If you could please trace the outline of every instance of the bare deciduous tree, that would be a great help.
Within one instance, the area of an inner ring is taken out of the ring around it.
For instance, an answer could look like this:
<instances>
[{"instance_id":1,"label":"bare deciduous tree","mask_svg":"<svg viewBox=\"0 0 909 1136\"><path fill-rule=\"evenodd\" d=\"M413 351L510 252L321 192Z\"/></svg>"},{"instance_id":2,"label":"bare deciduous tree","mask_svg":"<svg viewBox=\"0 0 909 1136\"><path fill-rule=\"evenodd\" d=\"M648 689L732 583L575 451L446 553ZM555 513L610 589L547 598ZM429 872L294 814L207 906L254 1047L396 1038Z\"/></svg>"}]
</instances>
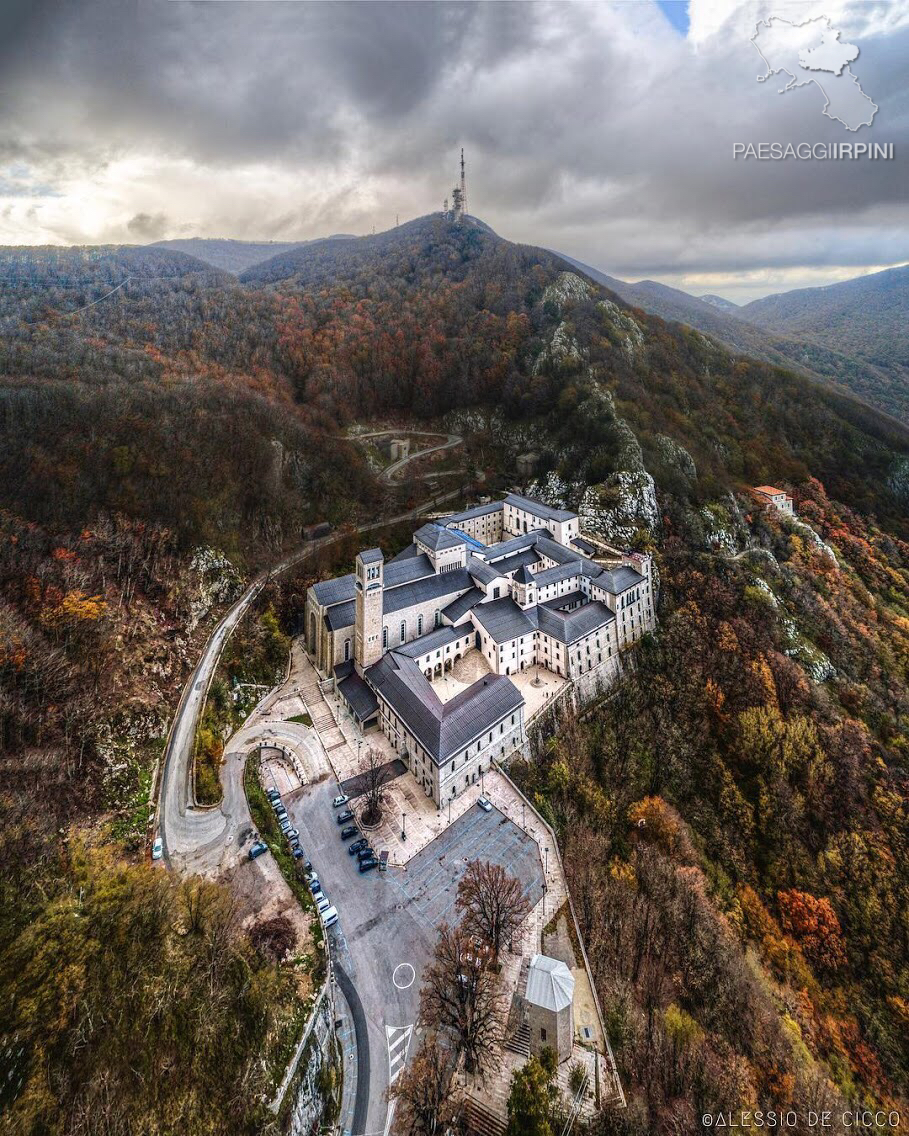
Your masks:
<instances>
[{"instance_id":1,"label":"bare deciduous tree","mask_svg":"<svg viewBox=\"0 0 909 1136\"><path fill-rule=\"evenodd\" d=\"M519 881L499 865L486 861L475 860L470 863L458 886L457 906L463 913L463 928L488 944L497 958L504 943L510 940L520 927L529 909L529 904L524 895Z\"/></svg>"},{"instance_id":2,"label":"bare deciduous tree","mask_svg":"<svg viewBox=\"0 0 909 1136\"><path fill-rule=\"evenodd\" d=\"M363 788L362 796L363 800L362 820L369 825L378 824L382 818L382 809L385 799L385 786L390 778L390 770L388 764L383 759L381 753L372 747L368 747L359 774Z\"/></svg>"},{"instance_id":3,"label":"bare deciduous tree","mask_svg":"<svg viewBox=\"0 0 909 1136\"><path fill-rule=\"evenodd\" d=\"M436 1033L430 1033L423 1041L415 1058L389 1089L389 1099L397 1100L396 1130L406 1136L433 1136L450 1131L458 1111L449 1088L454 1065L451 1053L440 1041Z\"/></svg>"},{"instance_id":4,"label":"bare deciduous tree","mask_svg":"<svg viewBox=\"0 0 909 1136\"><path fill-rule=\"evenodd\" d=\"M429 1027L449 1036L464 1055L467 1072L481 1072L491 1056L498 1052L502 1037L502 1008L499 977L488 965L488 952L478 947L473 936L462 928L451 928L443 923L433 959L426 972L421 993L421 1016Z\"/></svg>"}]
</instances>

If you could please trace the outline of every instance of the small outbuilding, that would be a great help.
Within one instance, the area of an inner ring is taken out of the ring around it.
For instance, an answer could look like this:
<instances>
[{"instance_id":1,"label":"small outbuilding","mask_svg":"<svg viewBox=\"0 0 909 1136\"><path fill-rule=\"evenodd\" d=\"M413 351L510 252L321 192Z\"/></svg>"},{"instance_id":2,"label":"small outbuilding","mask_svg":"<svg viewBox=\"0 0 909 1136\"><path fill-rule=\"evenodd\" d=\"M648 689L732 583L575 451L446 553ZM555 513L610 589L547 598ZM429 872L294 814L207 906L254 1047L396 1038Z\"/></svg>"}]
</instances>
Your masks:
<instances>
[{"instance_id":1,"label":"small outbuilding","mask_svg":"<svg viewBox=\"0 0 909 1136\"><path fill-rule=\"evenodd\" d=\"M531 1052L538 1056L545 1046L554 1050L560 1063L570 1058L574 1039L573 1002L575 978L564 962L537 953L531 959L524 998L529 1029Z\"/></svg>"}]
</instances>

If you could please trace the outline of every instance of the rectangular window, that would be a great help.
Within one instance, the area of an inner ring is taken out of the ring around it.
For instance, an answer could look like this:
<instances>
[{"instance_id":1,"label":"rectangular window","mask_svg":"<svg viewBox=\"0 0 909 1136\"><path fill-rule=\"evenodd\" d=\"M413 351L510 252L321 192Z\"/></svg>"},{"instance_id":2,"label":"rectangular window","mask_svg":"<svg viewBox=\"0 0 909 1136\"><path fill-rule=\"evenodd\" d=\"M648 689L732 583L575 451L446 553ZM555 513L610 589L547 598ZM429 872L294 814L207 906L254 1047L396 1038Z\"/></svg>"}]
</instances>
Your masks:
<instances>
[{"instance_id":1,"label":"rectangular window","mask_svg":"<svg viewBox=\"0 0 909 1136\"><path fill-rule=\"evenodd\" d=\"M387 650L388 646L388 631L387 627L383 627L382 638L382 644L383 650Z\"/></svg>"},{"instance_id":2,"label":"rectangular window","mask_svg":"<svg viewBox=\"0 0 909 1136\"><path fill-rule=\"evenodd\" d=\"M418 616L417 625L417 633L418 637L423 635L423 618L422 614Z\"/></svg>"},{"instance_id":3,"label":"rectangular window","mask_svg":"<svg viewBox=\"0 0 909 1136\"><path fill-rule=\"evenodd\" d=\"M406 641L406 621L401 621L400 628L400 642L403 643Z\"/></svg>"}]
</instances>

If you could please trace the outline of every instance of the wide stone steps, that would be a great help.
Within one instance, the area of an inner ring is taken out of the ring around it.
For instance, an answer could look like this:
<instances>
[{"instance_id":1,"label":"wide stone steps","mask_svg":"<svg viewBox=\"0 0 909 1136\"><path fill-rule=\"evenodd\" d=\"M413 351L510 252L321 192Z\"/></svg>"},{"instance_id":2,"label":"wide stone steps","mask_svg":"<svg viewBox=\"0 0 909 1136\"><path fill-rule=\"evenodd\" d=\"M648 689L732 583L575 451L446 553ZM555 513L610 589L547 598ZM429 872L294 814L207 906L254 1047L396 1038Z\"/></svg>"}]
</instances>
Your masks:
<instances>
[{"instance_id":1,"label":"wide stone steps","mask_svg":"<svg viewBox=\"0 0 909 1136\"><path fill-rule=\"evenodd\" d=\"M506 1124L502 1119L485 1109L475 1100L471 1097L466 1100L465 1116L467 1123L467 1130L470 1136L504 1136L506 1129Z\"/></svg>"},{"instance_id":2,"label":"wide stone steps","mask_svg":"<svg viewBox=\"0 0 909 1136\"><path fill-rule=\"evenodd\" d=\"M527 1023L523 1022L513 1034L509 1038L506 1044L506 1048L515 1053L526 1057L530 1057L530 1029Z\"/></svg>"}]
</instances>

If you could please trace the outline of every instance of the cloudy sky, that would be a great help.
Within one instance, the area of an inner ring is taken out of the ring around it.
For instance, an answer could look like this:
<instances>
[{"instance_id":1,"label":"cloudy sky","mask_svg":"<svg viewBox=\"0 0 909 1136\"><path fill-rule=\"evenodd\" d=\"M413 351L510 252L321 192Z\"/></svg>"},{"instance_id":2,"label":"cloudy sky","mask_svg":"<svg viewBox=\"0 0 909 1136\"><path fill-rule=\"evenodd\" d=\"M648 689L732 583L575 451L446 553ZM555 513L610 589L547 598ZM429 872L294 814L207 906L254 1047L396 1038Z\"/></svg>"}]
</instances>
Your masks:
<instances>
[{"instance_id":1,"label":"cloudy sky","mask_svg":"<svg viewBox=\"0 0 909 1136\"><path fill-rule=\"evenodd\" d=\"M909 260L909 0L877 3L704 0L674 2L314 3L262 0L5 0L0 11L0 243L139 243L188 235L283 240L376 230L440 208L455 179L459 146L467 149L470 210L508 238L555 248L624 279L657 278L696 293L718 292L738 301L791 287L827 283ZM765 69L750 39L758 21L774 14L799 22L824 15L861 51L851 69L879 108L873 124L852 134L823 114L824 96L815 85L779 94L787 79L756 82ZM894 142L895 161L746 163L733 160L733 142Z\"/></svg>"}]
</instances>

